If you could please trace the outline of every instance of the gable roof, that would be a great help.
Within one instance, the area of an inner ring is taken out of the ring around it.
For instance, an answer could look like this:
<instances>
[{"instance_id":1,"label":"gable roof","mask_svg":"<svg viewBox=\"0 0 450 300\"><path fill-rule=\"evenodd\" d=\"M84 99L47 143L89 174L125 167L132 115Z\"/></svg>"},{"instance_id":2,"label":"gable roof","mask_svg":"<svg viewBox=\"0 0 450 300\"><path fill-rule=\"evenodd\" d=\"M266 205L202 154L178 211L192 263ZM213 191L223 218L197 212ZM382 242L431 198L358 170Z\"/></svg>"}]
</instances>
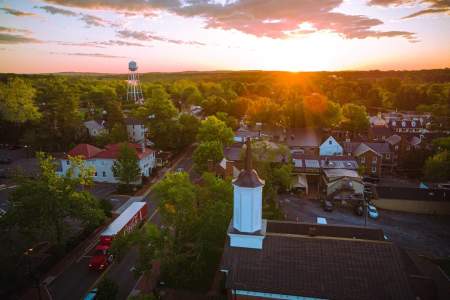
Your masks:
<instances>
[{"instance_id":1,"label":"gable roof","mask_svg":"<svg viewBox=\"0 0 450 300\"><path fill-rule=\"evenodd\" d=\"M355 149L353 153L355 156L359 156L369 151L370 151L377 155L381 155L380 154L366 144L364 143L360 143L356 149Z\"/></svg>"},{"instance_id":2,"label":"gable roof","mask_svg":"<svg viewBox=\"0 0 450 300\"><path fill-rule=\"evenodd\" d=\"M87 129L93 129L91 130L97 129L95 130L100 130L104 129L104 126L102 124L95 120L88 120L90 121L86 121L83 123L85 127L89 128Z\"/></svg>"},{"instance_id":3,"label":"gable roof","mask_svg":"<svg viewBox=\"0 0 450 300\"><path fill-rule=\"evenodd\" d=\"M227 243L224 250L221 269L228 271L226 287L230 289L330 299L414 299L403 265L400 254L396 246L390 242L380 240L379 235L374 232L374 237L364 235L364 228L355 229L351 227L339 230L340 226L282 222L273 226L274 221L267 221L267 230L262 249L255 249L232 247ZM355 237L351 232L360 232ZM314 230L310 230L311 225Z\"/></svg>"},{"instance_id":4,"label":"gable roof","mask_svg":"<svg viewBox=\"0 0 450 300\"><path fill-rule=\"evenodd\" d=\"M386 153L390 153L391 151L389 147L389 144L385 142L344 142L343 145L344 150L346 153L350 153L356 156L362 155L362 154L368 152L366 151L370 151L374 153L379 156Z\"/></svg>"},{"instance_id":5,"label":"gable roof","mask_svg":"<svg viewBox=\"0 0 450 300\"><path fill-rule=\"evenodd\" d=\"M337 140L332 136L331 135L327 137L320 145L321 148L323 145L327 145L328 143L326 142L330 140L330 139L336 144L340 146L341 146Z\"/></svg>"},{"instance_id":6,"label":"gable roof","mask_svg":"<svg viewBox=\"0 0 450 300\"><path fill-rule=\"evenodd\" d=\"M399 143L402 140L401 136L395 134L391 136L386 139L386 143L387 142L391 145L395 145Z\"/></svg>"},{"instance_id":7,"label":"gable roof","mask_svg":"<svg viewBox=\"0 0 450 300\"><path fill-rule=\"evenodd\" d=\"M116 159L118 156L120 151L120 147L122 144L119 143L115 144L110 144L105 147L105 149L101 149L89 144L80 144L78 145L68 152L68 155L73 156L81 156L85 159ZM138 144L128 143L128 146L134 148L136 152L139 159L142 159L155 152L151 149L146 147L144 151L142 151L142 146Z\"/></svg>"},{"instance_id":8,"label":"gable roof","mask_svg":"<svg viewBox=\"0 0 450 300\"><path fill-rule=\"evenodd\" d=\"M81 156L85 159L89 159L94 157L103 150L89 144L79 144L72 149L68 152L69 157L70 156Z\"/></svg>"},{"instance_id":9,"label":"gable roof","mask_svg":"<svg viewBox=\"0 0 450 300\"><path fill-rule=\"evenodd\" d=\"M118 144L110 144L105 147L106 149L95 156L95 158L106 159L115 159L119 156L120 150L122 144L120 143L116 143ZM142 146L138 144L128 143L127 142L128 147L134 148L139 159L146 157L154 152L152 149L146 147L144 151L142 151Z\"/></svg>"}]
</instances>

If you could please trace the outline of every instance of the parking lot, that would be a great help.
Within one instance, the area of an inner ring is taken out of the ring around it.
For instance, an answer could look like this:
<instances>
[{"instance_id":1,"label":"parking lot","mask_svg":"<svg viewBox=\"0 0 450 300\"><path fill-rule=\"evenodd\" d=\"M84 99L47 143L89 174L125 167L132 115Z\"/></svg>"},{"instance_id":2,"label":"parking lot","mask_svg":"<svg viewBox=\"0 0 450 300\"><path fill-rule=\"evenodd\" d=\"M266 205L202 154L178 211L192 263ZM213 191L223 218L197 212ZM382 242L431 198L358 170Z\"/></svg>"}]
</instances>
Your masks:
<instances>
[{"instance_id":1,"label":"parking lot","mask_svg":"<svg viewBox=\"0 0 450 300\"><path fill-rule=\"evenodd\" d=\"M400 246L409 249L413 250L419 254L442 257L450 257L450 216L445 216L423 215L408 213L389 211L378 209L380 217L376 220L367 218L367 227L382 228L386 236ZM332 212L325 212L322 208L320 202L316 200L310 200L290 195L280 195L279 200L280 206L287 220L302 222L317 223L317 217L324 217L329 224L365 226L365 222L364 217L356 216L351 208L339 207L335 207Z\"/></svg>"}]
</instances>

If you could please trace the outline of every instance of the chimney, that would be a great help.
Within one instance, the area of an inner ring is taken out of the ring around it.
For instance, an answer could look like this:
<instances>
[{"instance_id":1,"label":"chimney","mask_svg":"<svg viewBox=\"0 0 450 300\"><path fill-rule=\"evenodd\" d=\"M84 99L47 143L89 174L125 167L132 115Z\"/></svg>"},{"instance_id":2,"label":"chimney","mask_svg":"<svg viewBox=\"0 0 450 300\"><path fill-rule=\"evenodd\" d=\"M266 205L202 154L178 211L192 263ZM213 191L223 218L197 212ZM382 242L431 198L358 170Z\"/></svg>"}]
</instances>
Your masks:
<instances>
[{"instance_id":1,"label":"chimney","mask_svg":"<svg viewBox=\"0 0 450 300\"><path fill-rule=\"evenodd\" d=\"M214 164L213 160L209 159L207 163L207 166L208 172L213 172L214 174Z\"/></svg>"},{"instance_id":2,"label":"chimney","mask_svg":"<svg viewBox=\"0 0 450 300\"><path fill-rule=\"evenodd\" d=\"M234 165L232 161L230 161L226 160L225 177L233 177L233 167Z\"/></svg>"}]
</instances>

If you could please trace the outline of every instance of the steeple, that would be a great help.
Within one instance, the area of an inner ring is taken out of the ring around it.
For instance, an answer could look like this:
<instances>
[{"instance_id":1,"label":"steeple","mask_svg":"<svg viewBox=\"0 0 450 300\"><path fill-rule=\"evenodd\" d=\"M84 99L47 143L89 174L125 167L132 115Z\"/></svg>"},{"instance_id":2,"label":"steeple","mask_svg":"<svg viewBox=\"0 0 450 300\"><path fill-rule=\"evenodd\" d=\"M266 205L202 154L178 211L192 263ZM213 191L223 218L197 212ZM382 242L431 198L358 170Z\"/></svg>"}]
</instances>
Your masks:
<instances>
[{"instance_id":1,"label":"steeple","mask_svg":"<svg viewBox=\"0 0 450 300\"><path fill-rule=\"evenodd\" d=\"M246 152L244 162L244 168L233 182L234 189L233 212L233 217L228 234L230 237L230 246L258 249L262 249L262 242L265 235L266 221L262 219L262 190L265 182L259 177L257 173L252 167L252 156L250 140L246 140Z\"/></svg>"},{"instance_id":2,"label":"steeple","mask_svg":"<svg viewBox=\"0 0 450 300\"><path fill-rule=\"evenodd\" d=\"M245 145L246 143L246 148L245 165L245 170L248 171L252 170L252 158L251 147L251 143L250 139L247 139Z\"/></svg>"},{"instance_id":3,"label":"steeple","mask_svg":"<svg viewBox=\"0 0 450 300\"><path fill-rule=\"evenodd\" d=\"M264 181L259 177L257 173L252 167L252 160L251 143L249 139L247 139L246 144L246 153L244 161L244 169L240 173L236 180L232 183L236 186L251 188L259 187L264 185Z\"/></svg>"}]
</instances>

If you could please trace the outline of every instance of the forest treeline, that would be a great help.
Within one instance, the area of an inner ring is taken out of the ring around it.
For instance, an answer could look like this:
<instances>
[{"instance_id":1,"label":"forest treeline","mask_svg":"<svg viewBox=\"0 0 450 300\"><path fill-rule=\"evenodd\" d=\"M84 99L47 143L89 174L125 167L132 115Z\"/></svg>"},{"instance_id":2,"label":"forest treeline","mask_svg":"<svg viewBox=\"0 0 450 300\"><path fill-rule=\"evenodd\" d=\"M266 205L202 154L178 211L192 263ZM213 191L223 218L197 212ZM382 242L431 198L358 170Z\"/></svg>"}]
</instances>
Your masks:
<instances>
[{"instance_id":1,"label":"forest treeline","mask_svg":"<svg viewBox=\"0 0 450 300\"><path fill-rule=\"evenodd\" d=\"M123 124L124 115L136 117L144 121L150 129L150 137L160 149L177 149L189 144L195 137L199 122L189 114L179 114L188 111L191 105L202 106L204 116L215 115L233 128L237 128L240 120L245 116L249 123L261 122L265 124L289 128L300 127L338 127L356 132L365 130L369 124L365 120L368 113L390 110L414 110L432 113L440 122L448 125L450 113L450 69L407 71L311 72L300 73L255 71L225 72L146 73L141 75L145 104L139 108L126 100L126 75L78 74L23 75L0 74L0 124L5 142L26 144L46 151L63 151L80 142L90 142L101 146L109 142L121 141L126 134ZM81 123L91 119L105 120L110 133L94 140L88 137Z\"/></svg>"}]
</instances>

